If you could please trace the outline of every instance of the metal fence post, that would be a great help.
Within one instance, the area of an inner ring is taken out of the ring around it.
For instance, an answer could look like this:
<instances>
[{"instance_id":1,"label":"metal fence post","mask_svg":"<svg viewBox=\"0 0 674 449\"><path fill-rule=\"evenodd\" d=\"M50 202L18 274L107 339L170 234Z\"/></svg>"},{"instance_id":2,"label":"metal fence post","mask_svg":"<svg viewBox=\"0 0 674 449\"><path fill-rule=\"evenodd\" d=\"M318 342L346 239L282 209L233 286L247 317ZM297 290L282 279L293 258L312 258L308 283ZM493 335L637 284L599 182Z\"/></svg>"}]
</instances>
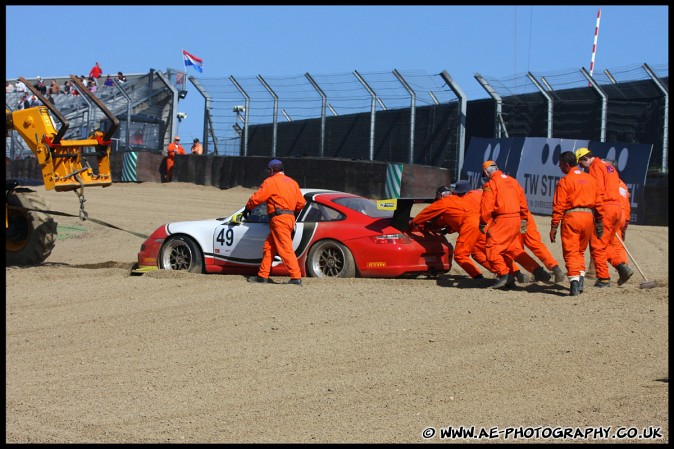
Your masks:
<instances>
[{"instance_id":1,"label":"metal fence post","mask_svg":"<svg viewBox=\"0 0 674 449\"><path fill-rule=\"evenodd\" d=\"M601 88L587 71L584 67L581 67L581 72L586 78L589 82L591 86L595 89L600 96L602 100L601 124L600 133L600 142L605 142L606 138L607 116L607 111L608 103L607 96Z\"/></svg>"},{"instance_id":2,"label":"metal fence post","mask_svg":"<svg viewBox=\"0 0 674 449\"><path fill-rule=\"evenodd\" d=\"M548 138L552 138L553 132L553 102L552 98L543 88L538 82L535 78L531 72L527 72L527 76L538 89L545 98L548 104L547 135Z\"/></svg>"},{"instance_id":3,"label":"metal fence post","mask_svg":"<svg viewBox=\"0 0 674 449\"><path fill-rule=\"evenodd\" d=\"M394 68L393 73L403 86L407 90L411 97L410 116L410 142L408 162L410 164L414 164L414 135L415 123L416 101L416 95L414 91L407 83L396 69Z\"/></svg>"},{"instance_id":4,"label":"metal fence post","mask_svg":"<svg viewBox=\"0 0 674 449\"><path fill-rule=\"evenodd\" d=\"M509 137L508 134L505 123L502 116L502 99L481 74L475 73L474 77L491 97L496 101L496 116L495 125L496 137L501 138L502 130L505 135L505 137Z\"/></svg>"},{"instance_id":5,"label":"metal fence post","mask_svg":"<svg viewBox=\"0 0 674 449\"><path fill-rule=\"evenodd\" d=\"M663 131L662 166L662 173L667 173L668 161L668 92L659 79L648 65L645 62L642 66L660 90L663 92L665 104L664 105L664 112L663 116L664 120Z\"/></svg>"},{"instance_id":6,"label":"metal fence post","mask_svg":"<svg viewBox=\"0 0 674 449\"><path fill-rule=\"evenodd\" d=\"M263 78L260 74L256 77L263 85L272 96L274 100L273 113L273 122L272 145L272 149L271 153L272 157L276 156L277 139L278 117L278 97L273 90Z\"/></svg>"},{"instance_id":7,"label":"metal fence post","mask_svg":"<svg viewBox=\"0 0 674 449\"><path fill-rule=\"evenodd\" d=\"M354 74L358 80L368 92L371 96L370 128L369 155L369 159L370 161L374 160L375 127L376 119L376 104L377 96L374 91L356 70L354 70Z\"/></svg>"},{"instance_id":8,"label":"metal fence post","mask_svg":"<svg viewBox=\"0 0 674 449\"><path fill-rule=\"evenodd\" d=\"M319 153L319 157L324 157L324 145L325 137L326 117L326 113L327 97L323 91L314 80L308 72L304 74L305 76L317 92L318 92L322 99L321 114L321 129L320 136Z\"/></svg>"},{"instance_id":9,"label":"metal fence post","mask_svg":"<svg viewBox=\"0 0 674 449\"><path fill-rule=\"evenodd\" d=\"M458 146L457 150L458 154L458 160L455 175L456 180L460 179L460 174L462 170L465 146L466 118L467 120L467 97L458 85L454 81L447 71L443 70L440 74L441 77L447 84L460 101L460 110L459 125L457 131Z\"/></svg>"},{"instance_id":10,"label":"metal fence post","mask_svg":"<svg viewBox=\"0 0 674 449\"><path fill-rule=\"evenodd\" d=\"M229 79L239 91L245 99L244 123L243 140L244 138L243 152L243 156L247 156L248 150L248 142L249 120L249 116L250 98L233 76L230 76Z\"/></svg>"}]
</instances>

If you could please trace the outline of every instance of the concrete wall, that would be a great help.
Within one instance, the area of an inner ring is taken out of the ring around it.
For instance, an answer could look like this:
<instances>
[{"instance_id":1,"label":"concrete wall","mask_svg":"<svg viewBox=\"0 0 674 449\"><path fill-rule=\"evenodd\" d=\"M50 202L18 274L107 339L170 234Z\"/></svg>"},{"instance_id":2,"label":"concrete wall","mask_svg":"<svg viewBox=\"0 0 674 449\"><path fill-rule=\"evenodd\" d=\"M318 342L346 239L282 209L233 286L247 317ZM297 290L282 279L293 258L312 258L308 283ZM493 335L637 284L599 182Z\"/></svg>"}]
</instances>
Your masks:
<instances>
[{"instance_id":1,"label":"concrete wall","mask_svg":"<svg viewBox=\"0 0 674 449\"><path fill-rule=\"evenodd\" d=\"M290 158L282 158L286 173L297 181L301 187L322 188L349 192L372 198L383 198L385 191L387 163L342 159ZM177 155L174 167L174 181L214 186L223 189L239 186L256 189L266 177L266 167L270 157L252 156L246 157ZM435 167L403 164L400 197L433 197L437 186L451 184L449 169ZM152 153L139 153L136 166L137 182L161 182L161 168L163 156ZM121 181L122 161L123 153L113 153L111 157L112 176L115 183Z\"/></svg>"}]
</instances>

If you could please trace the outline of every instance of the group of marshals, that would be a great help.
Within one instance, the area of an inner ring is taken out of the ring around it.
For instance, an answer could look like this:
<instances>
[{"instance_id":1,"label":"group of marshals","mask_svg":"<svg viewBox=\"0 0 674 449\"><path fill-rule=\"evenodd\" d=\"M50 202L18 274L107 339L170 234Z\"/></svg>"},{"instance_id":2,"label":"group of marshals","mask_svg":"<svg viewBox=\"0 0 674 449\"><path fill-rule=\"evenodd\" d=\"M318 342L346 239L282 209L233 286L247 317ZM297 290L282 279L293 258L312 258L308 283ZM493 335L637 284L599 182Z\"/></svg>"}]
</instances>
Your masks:
<instances>
[{"instance_id":1,"label":"group of marshals","mask_svg":"<svg viewBox=\"0 0 674 449\"><path fill-rule=\"evenodd\" d=\"M410 223L410 229L429 227L443 228L448 232L458 232L453 259L473 278L483 278L482 274L471 258L497 277L497 281L491 288L509 288L525 280L519 269L518 264L534 275L536 281L550 282L551 276L544 268L552 271L555 283L560 283L568 276L570 283L570 295L575 296L583 292L585 272L585 251L590 245L590 256L596 267L596 287L610 287L609 262L619 273L618 285L623 285L634 273L627 265L627 254L615 237L616 232L624 232L630 217L624 214L624 199L628 197L625 186L613 165L595 156L585 147L574 152L565 152L560 155L559 166L564 176L557 185L554 196L550 234L551 243L555 243L559 227L566 271L565 275L541 238L532 215L528 208L524 191L516 179L503 173L494 161L485 161L482 167L485 182L482 189L471 190L468 181L458 181L454 189L440 188L436 191L436 201L418 213ZM546 267L541 266L525 251L526 246ZM582 171L578 164L589 171Z\"/></svg>"}]
</instances>

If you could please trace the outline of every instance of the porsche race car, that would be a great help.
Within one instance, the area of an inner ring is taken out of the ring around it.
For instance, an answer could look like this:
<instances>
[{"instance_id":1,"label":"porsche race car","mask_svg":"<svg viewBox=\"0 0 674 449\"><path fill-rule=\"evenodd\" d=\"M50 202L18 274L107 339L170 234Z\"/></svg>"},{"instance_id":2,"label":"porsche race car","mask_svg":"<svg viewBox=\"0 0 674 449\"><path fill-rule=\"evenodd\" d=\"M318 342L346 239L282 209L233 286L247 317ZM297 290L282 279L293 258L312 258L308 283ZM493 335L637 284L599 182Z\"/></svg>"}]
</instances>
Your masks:
<instances>
[{"instance_id":1,"label":"porsche race car","mask_svg":"<svg viewBox=\"0 0 674 449\"><path fill-rule=\"evenodd\" d=\"M413 277L424 274L433 276L450 271L454 248L441 232L430 230L408 230L411 207L416 202L429 202L433 199L400 199L388 200L388 206L379 206L376 201L350 193L320 189L301 189L307 205L297 214L292 244L304 277L375 277L382 278ZM141 246L136 267L133 272L137 274L155 269L180 270L197 273L209 273L255 275L261 262L263 243L269 233L269 220L264 202L252 210L246 219L242 218L243 207L226 217L195 221L172 222L158 227ZM277 255L274 260L271 275L288 275L288 270Z\"/></svg>"}]
</instances>

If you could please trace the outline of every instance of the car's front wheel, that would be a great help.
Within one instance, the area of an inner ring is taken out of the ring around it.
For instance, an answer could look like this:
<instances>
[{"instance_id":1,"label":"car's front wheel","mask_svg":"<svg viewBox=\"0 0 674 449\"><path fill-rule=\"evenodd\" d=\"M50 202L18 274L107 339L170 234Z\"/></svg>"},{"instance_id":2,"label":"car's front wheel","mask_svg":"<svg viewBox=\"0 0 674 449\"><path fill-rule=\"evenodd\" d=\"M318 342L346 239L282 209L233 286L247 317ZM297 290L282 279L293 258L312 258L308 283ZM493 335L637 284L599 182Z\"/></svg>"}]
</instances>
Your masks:
<instances>
[{"instance_id":1,"label":"car's front wheel","mask_svg":"<svg viewBox=\"0 0 674 449\"><path fill-rule=\"evenodd\" d=\"M203 256L198 244L192 238L185 236L175 236L170 238L163 244L159 255L160 269L181 271L181 270L193 273L203 273Z\"/></svg>"},{"instance_id":2,"label":"car's front wheel","mask_svg":"<svg viewBox=\"0 0 674 449\"><path fill-rule=\"evenodd\" d=\"M311 249L308 255L307 262L307 272L310 277L317 277L321 278L332 277L351 278L356 276L356 269L353 256L348 248L342 244L334 240L323 240L316 243Z\"/></svg>"}]
</instances>

